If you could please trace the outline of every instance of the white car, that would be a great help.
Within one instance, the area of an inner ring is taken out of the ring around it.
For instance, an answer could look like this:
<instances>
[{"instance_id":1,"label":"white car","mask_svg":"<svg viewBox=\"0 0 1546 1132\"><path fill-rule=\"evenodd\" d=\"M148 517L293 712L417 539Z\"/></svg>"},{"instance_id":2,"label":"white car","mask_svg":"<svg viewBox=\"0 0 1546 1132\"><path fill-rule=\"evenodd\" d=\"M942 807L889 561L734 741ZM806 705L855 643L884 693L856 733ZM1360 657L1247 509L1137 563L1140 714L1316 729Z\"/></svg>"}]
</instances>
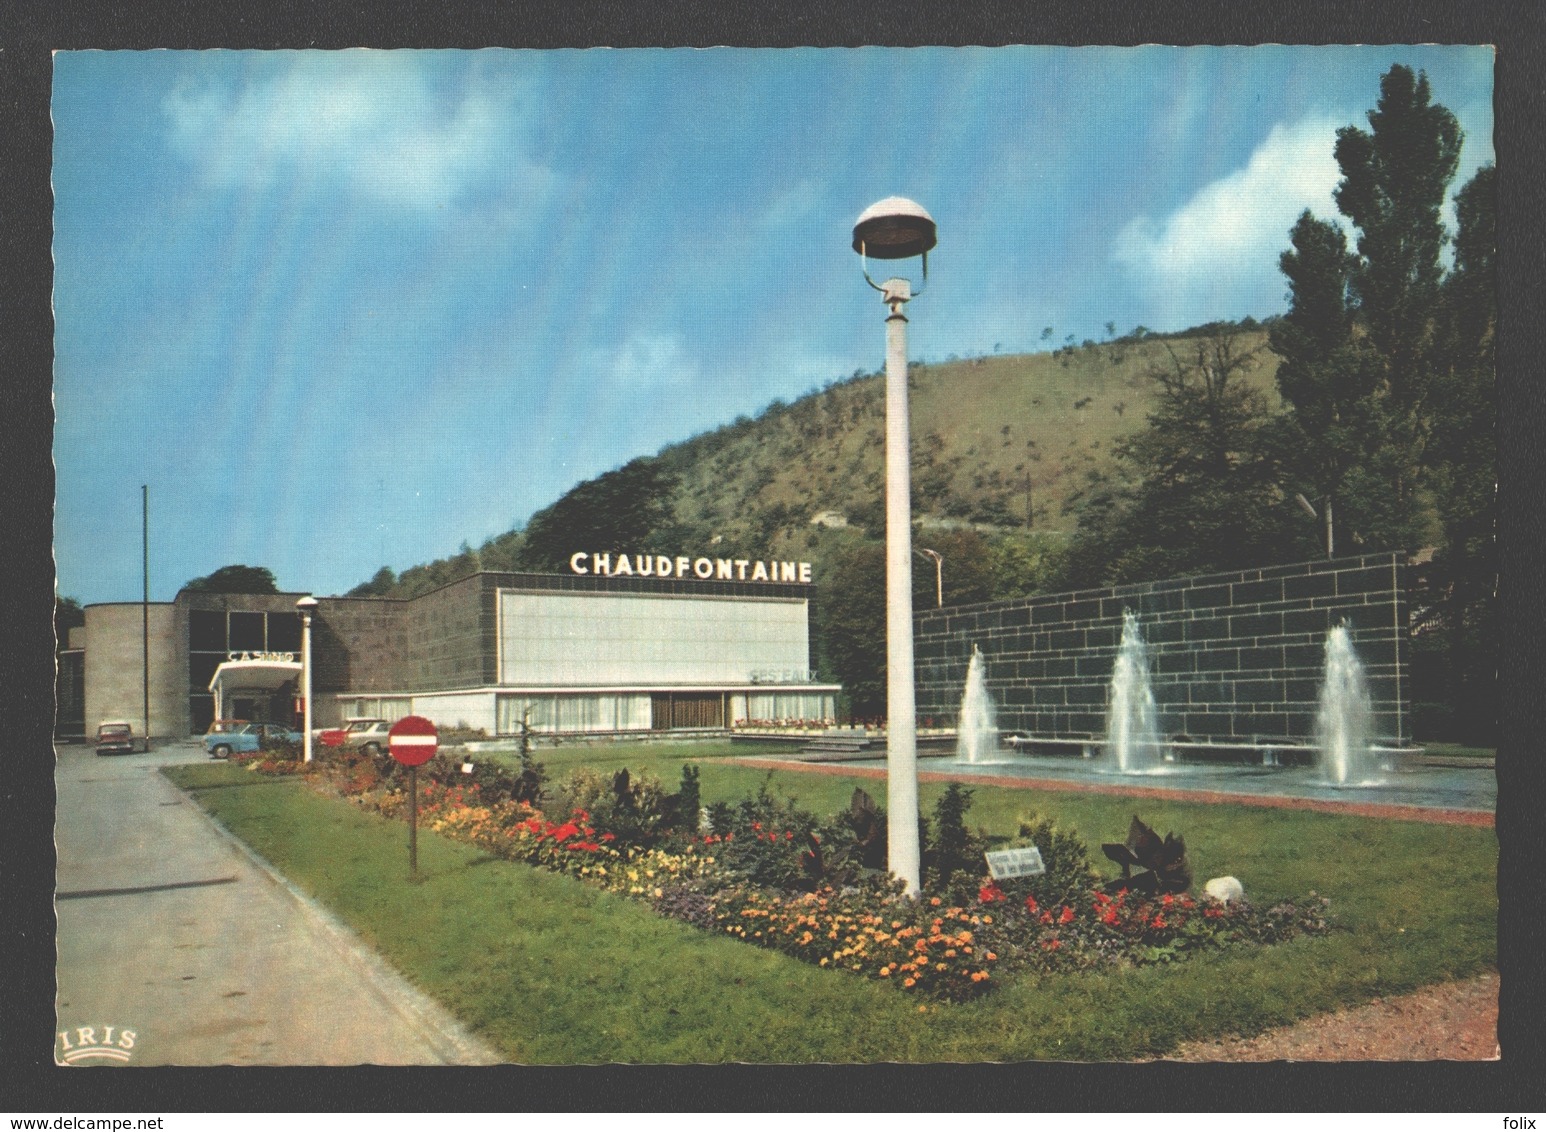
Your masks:
<instances>
[{"instance_id":1,"label":"white car","mask_svg":"<svg viewBox=\"0 0 1546 1132\"><path fill-rule=\"evenodd\" d=\"M342 728L321 729L315 733L318 742L327 747L357 749L373 755L384 753L388 747L388 735L392 725L389 721L378 718L349 718Z\"/></svg>"}]
</instances>

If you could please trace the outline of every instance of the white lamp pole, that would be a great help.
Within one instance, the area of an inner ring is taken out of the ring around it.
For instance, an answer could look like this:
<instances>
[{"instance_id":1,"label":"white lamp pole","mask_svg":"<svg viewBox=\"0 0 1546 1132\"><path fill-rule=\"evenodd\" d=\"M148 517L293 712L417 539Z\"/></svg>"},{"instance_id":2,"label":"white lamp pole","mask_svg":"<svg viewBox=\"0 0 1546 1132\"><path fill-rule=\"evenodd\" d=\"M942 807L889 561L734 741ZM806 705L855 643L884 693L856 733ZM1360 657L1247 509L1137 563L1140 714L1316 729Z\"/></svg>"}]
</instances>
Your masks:
<instances>
[{"instance_id":1,"label":"white lamp pole","mask_svg":"<svg viewBox=\"0 0 1546 1132\"><path fill-rule=\"evenodd\" d=\"M303 721L303 760L306 764L312 761L312 693L311 632L313 612L319 603L315 597L307 595L296 602L302 614L302 675Z\"/></svg>"},{"instance_id":2,"label":"white lamp pole","mask_svg":"<svg viewBox=\"0 0 1546 1132\"><path fill-rule=\"evenodd\" d=\"M865 279L881 293L888 308L886 370L886 508L888 865L892 875L903 880L907 894L916 895L921 887L912 611L912 568L910 486L910 430L908 406L906 318L902 308L915 295L907 278L892 278L879 285L870 279L866 262ZM861 215L854 228L853 247L863 258L892 259L923 257L923 280L927 279L927 253L936 243L936 223L922 207L905 198L891 197L874 204Z\"/></svg>"},{"instance_id":3,"label":"white lamp pole","mask_svg":"<svg viewBox=\"0 0 1546 1132\"><path fill-rule=\"evenodd\" d=\"M917 552L932 559L936 568L936 588L937 608L942 607L942 554L935 550L927 548L918 548Z\"/></svg>"}]
</instances>

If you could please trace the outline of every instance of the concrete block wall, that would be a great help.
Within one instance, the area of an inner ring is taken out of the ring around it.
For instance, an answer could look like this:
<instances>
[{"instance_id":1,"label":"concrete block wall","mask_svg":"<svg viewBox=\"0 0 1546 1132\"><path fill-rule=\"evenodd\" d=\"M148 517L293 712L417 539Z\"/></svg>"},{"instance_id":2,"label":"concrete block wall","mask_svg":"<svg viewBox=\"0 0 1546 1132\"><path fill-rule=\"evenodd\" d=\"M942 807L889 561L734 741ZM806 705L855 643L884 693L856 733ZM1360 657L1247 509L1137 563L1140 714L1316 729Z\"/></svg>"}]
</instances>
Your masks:
<instances>
[{"instance_id":1,"label":"concrete block wall","mask_svg":"<svg viewBox=\"0 0 1546 1132\"><path fill-rule=\"evenodd\" d=\"M143 737L145 708L145 647L146 609L139 603L107 603L88 606L85 611L84 724L87 738L94 739L98 723L112 718L132 723L136 737ZM150 603L148 610L150 735L154 738L186 736L189 725L186 629L180 625L175 608L167 603Z\"/></svg>"},{"instance_id":2,"label":"concrete block wall","mask_svg":"<svg viewBox=\"0 0 1546 1132\"><path fill-rule=\"evenodd\" d=\"M1164 734L1211 744L1309 739L1313 731L1328 631L1345 620L1366 671L1374 707L1373 733L1383 742L1402 743L1410 740L1406 579L1403 555L1383 554L1168 580L929 611L914 615L918 715L954 725L973 646L981 648L1001 730L1046 738L1097 739L1103 736L1110 678L1121 639L1124 609L1135 610L1148 646L1152 685Z\"/></svg>"},{"instance_id":3,"label":"concrete block wall","mask_svg":"<svg viewBox=\"0 0 1546 1132\"><path fill-rule=\"evenodd\" d=\"M341 692L396 692L405 687L404 659L407 652L407 618L409 602L398 599L329 597L319 598L312 625L314 696L329 696Z\"/></svg>"}]
</instances>

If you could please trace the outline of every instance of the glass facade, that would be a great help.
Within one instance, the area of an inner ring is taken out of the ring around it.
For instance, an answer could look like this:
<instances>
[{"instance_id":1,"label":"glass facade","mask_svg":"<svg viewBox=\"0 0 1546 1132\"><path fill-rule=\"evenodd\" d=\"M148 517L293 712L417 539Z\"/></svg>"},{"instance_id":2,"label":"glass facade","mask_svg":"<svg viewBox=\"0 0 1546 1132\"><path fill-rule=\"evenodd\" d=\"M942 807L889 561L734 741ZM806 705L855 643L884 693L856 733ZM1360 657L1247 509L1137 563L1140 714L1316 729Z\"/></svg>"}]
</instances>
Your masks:
<instances>
[{"instance_id":1,"label":"glass facade","mask_svg":"<svg viewBox=\"0 0 1546 1132\"><path fill-rule=\"evenodd\" d=\"M292 653L299 659L301 636L301 619L298 613L210 610L189 610L189 714L192 732L205 732L214 718L214 698L208 687L218 665L228 659L230 653ZM237 689L235 694L227 697L228 712L240 711L239 719L255 717L288 723L294 714L290 694L265 694L259 697L243 697Z\"/></svg>"},{"instance_id":2,"label":"glass facade","mask_svg":"<svg viewBox=\"0 0 1546 1132\"><path fill-rule=\"evenodd\" d=\"M806 600L616 594L499 592L499 682L506 685L730 685L756 682L757 674L774 668L801 672L810 666Z\"/></svg>"}]
</instances>

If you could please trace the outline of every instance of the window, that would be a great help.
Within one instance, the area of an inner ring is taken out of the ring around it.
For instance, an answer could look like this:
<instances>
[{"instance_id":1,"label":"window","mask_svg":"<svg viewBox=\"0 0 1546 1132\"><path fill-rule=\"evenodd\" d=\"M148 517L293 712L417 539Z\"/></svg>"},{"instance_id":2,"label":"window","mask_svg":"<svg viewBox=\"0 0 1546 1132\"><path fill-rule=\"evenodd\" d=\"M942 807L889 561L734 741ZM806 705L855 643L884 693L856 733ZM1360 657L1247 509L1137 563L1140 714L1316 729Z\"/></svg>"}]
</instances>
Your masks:
<instances>
[{"instance_id":1,"label":"window","mask_svg":"<svg viewBox=\"0 0 1546 1132\"><path fill-rule=\"evenodd\" d=\"M267 651L295 653L298 657L301 650L301 618L299 614L285 613L268 613Z\"/></svg>"},{"instance_id":2,"label":"window","mask_svg":"<svg viewBox=\"0 0 1546 1132\"><path fill-rule=\"evenodd\" d=\"M266 650L265 615L259 612L230 612L229 617L229 651L261 652Z\"/></svg>"},{"instance_id":3,"label":"window","mask_svg":"<svg viewBox=\"0 0 1546 1132\"><path fill-rule=\"evenodd\" d=\"M189 635L189 646L191 651L208 651L224 653L227 649L226 636L226 617L224 611L191 610L190 614Z\"/></svg>"}]
</instances>

